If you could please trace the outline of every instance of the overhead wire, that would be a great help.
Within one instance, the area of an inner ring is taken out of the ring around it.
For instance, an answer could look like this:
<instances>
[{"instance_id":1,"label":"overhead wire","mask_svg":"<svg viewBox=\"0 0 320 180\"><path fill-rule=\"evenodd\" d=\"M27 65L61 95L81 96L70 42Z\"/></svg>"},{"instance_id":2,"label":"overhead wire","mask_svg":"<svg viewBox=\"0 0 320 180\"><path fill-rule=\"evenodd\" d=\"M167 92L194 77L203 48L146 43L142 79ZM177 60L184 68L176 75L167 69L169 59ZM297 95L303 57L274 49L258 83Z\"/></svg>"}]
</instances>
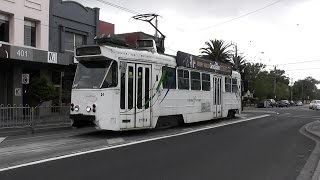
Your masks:
<instances>
[{"instance_id":1,"label":"overhead wire","mask_svg":"<svg viewBox=\"0 0 320 180\"><path fill-rule=\"evenodd\" d=\"M237 20L250 15L258 12L263 10L276 4L284 0L279 0L277 1L276 1L260 8L249 12L242 15L238 16L234 18L229 19L229 20L218 23L204 28L201 28L200 31L201 31L213 28L214 27L220 26L233 21Z\"/></svg>"},{"instance_id":2,"label":"overhead wire","mask_svg":"<svg viewBox=\"0 0 320 180\"><path fill-rule=\"evenodd\" d=\"M122 6L116 4L103 0L95 0L97 1L107 5L118 9L123 11L136 15L141 14L143 13L138 12Z\"/></svg>"}]
</instances>

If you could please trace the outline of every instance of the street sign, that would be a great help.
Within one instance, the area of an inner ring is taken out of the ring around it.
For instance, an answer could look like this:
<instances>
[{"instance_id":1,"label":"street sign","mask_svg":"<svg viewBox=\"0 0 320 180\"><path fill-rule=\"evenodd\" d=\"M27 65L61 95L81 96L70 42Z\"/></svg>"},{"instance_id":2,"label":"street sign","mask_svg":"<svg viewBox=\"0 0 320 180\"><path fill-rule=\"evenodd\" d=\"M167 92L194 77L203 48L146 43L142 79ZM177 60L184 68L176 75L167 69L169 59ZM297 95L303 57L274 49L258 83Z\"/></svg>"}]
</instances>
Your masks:
<instances>
[{"instance_id":1,"label":"street sign","mask_svg":"<svg viewBox=\"0 0 320 180\"><path fill-rule=\"evenodd\" d=\"M19 97L22 96L22 88L15 88L15 96Z\"/></svg>"},{"instance_id":2,"label":"street sign","mask_svg":"<svg viewBox=\"0 0 320 180\"><path fill-rule=\"evenodd\" d=\"M47 62L50 63L57 64L57 53L55 52L48 52L48 58Z\"/></svg>"},{"instance_id":3,"label":"street sign","mask_svg":"<svg viewBox=\"0 0 320 180\"><path fill-rule=\"evenodd\" d=\"M22 84L29 84L29 74L22 74Z\"/></svg>"},{"instance_id":4,"label":"street sign","mask_svg":"<svg viewBox=\"0 0 320 180\"><path fill-rule=\"evenodd\" d=\"M11 59L24 60L29 61L33 61L33 49L26 48L14 46L10 46L10 57Z\"/></svg>"}]
</instances>

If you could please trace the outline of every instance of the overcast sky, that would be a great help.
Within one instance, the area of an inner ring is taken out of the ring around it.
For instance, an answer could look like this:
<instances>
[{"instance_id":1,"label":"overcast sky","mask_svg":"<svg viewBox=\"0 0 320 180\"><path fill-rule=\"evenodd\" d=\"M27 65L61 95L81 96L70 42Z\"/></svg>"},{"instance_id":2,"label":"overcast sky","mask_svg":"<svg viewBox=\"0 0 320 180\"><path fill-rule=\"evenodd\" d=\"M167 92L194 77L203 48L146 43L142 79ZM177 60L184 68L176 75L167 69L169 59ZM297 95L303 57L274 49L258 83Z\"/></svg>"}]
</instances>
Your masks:
<instances>
[{"instance_id":1,"label":"overcast sky","mask_svg":"<svg viewBox=\"0 0 320 180\"><path fill-rule=\"evenodd\" d=\"M275 64L299 63L288 65L280 65L276 68L284 69L290 78L295 81L310 76L320 80L320 19L320 0L222 0L185 0L181 1L165 0L137 0L133 1L125 0L104 0L106 1L140 13L156 13L162 16L159 21L159 29L167 36L165 44L166 48L166 53L174 55L178 50L198 55L200 47L204 47L204 42L213 39L221 39L226 41L237 43L239 51L251 62L262 62L268 65L266 70L270 70ZM123 33L137 31L143 31L150 34L154 34L154 30L146 22L139 22L129 18L134 15L124 11L105 4L100 2L102 0L75 0L86 6L100 8L100 19L115 24L115 29L116 33ZM306 63L300 63L304 61L315 61Z\"/></svg>"}]
</instances>

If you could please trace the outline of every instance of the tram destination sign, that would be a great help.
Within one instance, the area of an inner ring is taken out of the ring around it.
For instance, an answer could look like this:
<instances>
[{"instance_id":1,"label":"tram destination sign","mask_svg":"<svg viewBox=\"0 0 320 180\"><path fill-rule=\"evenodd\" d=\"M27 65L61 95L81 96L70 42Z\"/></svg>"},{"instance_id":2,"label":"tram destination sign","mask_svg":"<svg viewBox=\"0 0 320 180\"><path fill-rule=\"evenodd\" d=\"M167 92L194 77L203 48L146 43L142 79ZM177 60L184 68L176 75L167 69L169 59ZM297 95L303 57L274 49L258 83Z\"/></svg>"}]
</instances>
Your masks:
<instances>
[{"instance_id":1,"label":"tram destination sign","mask_svg":"<svg viewBox=\"0 0 320 180\"><path fill-rule=\"evenodd\" d=\"M224 63L216 62L212 61L193 55L179 51L177 53L176 59L178 67L179 66L201 70L213 72L219 74L227 75L231 75L232 74L232 70L231 66Z\"/></svg>"},{"instance_id":2,"label":"tram destination sign","mask_svg":"<svg viewBox=\"0 0 320 180\"><path fill-rule=\"evenodd\" d=\"M101 54L101 50L99 46L87 46L83 47L80 47L76 49L76 56L80 56L93 55L99 55Z\"/></svg>"}]
</instances>

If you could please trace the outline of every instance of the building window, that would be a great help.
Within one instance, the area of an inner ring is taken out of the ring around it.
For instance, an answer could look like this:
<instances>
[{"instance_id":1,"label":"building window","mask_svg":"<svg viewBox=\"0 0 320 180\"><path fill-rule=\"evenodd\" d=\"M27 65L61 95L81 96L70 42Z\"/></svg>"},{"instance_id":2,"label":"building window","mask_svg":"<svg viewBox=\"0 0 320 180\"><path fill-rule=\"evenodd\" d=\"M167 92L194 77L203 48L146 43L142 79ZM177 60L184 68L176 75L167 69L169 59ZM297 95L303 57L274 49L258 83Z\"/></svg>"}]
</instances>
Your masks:
<instances>
[{"instance_id":1,"label":"building window","mask_svg":"<svg viewBox=\"0 0 320 180\"><path fill-rule=\"evenodd\" d=\"M36 47L36 23L37 22L26 20L24 22L24 45L29 46Z\"/></svg>"},{"instance_id":2,"label":"building window","mask_svg":"<svg viewBox=\"0 0 320 180\"><path fill-rule=\"evenodd\" d=\"M9 42L9 16L2 14L0 14L0 41L7 42Z\"/></svg>"},{"instance_id":3,"label":"building window","mask_svg":"<svg viewBox=\"0 0 320 180\"><path fill-rule=\"evenodd\" d=\"M199 74L199 72L191 72L191 90L201 90L200 72Z\"/></svg>"},{"instance_id":4,"label":"building window","mask_svg":"<svg viewBox=\"0 0 320 180\"><path fill-rule=\"evenodd\" d=\"M210 91L210 75L208 74L202 73L202 90L205 91Z\"/></svg>"},{"instance_id":5,"label":"building window","mask_svg":"<svg viewBox=\"0 0 320 180\"><path fill-rule=\"evenodd\" d=\"M163 88L170 89L176 89L176 70L174 68L164 67L162 69L163 76L164 74L163 84Z\"/></svg>"},{"instance_id":6,"label":"building window","mask_svg":"<svg viewBox=\"0 0 320 180\"><path fill-rule=\"evenodd\" d=\"M238 93L238 85L237 80L238 79L234 78L232 80L232 92L236 93L237 91Z\"/></svg>"},{"instance_id":7,"label":"building window","mask_svg":"<svg viewBox=\"0 0 320 180\"><path fill-rule=\"evenodd\" d=\"M70 32L65 32L65 50L67 51L71 51L73 52L75 47L78 46L84 45L87 44L86 40L86 36Z\"/></svg>"},{"instance_id":8,"label":"building window","mask_svg":"<svg viewBox=\"0 0 320 180\"><path fill-rule=\"evenodd\" d=\"M189 71L187 70L178 70L178 89L185 89L189 90Z\"/></svg>"},{"instance_id":9,"label":"building window","mask_svg":"<svg viewBox=\"0 0 320 180\"><path fill-rule=\"evenodd\" d=\"M231 78L227 77L225 77L225 91L227 92L231 92Z\"/></svg>"}]
</instances>

